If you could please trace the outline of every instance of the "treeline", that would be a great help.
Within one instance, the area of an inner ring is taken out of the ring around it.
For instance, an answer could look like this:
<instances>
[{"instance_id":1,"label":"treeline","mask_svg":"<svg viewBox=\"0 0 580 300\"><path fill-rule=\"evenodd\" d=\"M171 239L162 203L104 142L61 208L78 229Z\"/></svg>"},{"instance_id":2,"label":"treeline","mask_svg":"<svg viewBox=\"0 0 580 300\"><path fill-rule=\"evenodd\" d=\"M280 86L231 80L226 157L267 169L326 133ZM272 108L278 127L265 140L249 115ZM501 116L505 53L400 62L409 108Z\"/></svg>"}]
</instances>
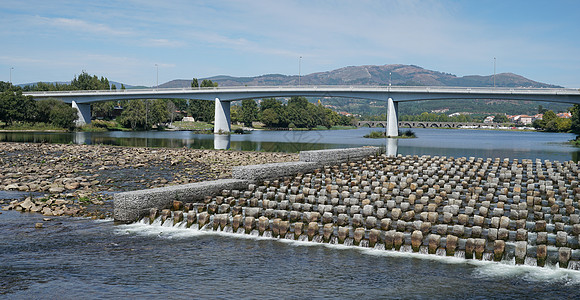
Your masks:
<instances>
[{"instance_id":1,"label":"treeline","mask_svg":"<svg viewBox=\"0 0 580 300\"><path fill-rule=\"evenodd\" d=\"M39 82L35 84L25 86L21 89L25 92L34 91L60 91L83 90L110 90L108 89L116 90L117 88L115 84L110 84L107 78L101 76L100 78L95 75L90 75L84 71L79 75L74 77L70 84L64 83L51 83ZM125 89L124 85L121 85L121 89Z\"/></svg>"},{"instance_id":2,"label":"treeline","mask_svg":"<svg viewBox=\"0 0 580 300\"><path fill-rule=\"evenodd\" d=\"M56 99L50 99L35 101L32 97L23 95L23 90L19 87L14 86L10 83L0 82L0 119L3 127L10 126L17 122L32 123L39 123L50 124L56 127L63 128L73 128L78 117L76 109L65 103Z\"/></svg>"},{"instance_id":3,"label":"treeline","mask_svg":"<svg viewBox=\"0 0 580 300\"><path fill-rule=\"evenodd\" d=\"M354 118L341 115L324 106L311 103L304 97L291 97L286 105L280 100L273 98L262 99L258 108L254 100L243 100L241 106L232 108L232 119L244 123L249 126L253 121L258 121L270 128L314 128L320 126L329 128L333 126L351 126Z\"/></svg>"}]
</instances>

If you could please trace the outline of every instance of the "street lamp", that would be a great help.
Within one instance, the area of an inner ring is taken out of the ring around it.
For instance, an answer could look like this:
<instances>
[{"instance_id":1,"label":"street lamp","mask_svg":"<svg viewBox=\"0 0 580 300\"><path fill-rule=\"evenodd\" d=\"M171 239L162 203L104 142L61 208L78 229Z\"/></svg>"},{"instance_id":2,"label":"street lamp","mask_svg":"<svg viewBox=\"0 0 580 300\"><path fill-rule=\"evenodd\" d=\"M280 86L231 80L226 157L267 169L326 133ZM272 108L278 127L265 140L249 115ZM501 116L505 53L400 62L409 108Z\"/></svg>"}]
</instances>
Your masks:
<instances>
[{"instance_id":1,"label":"street lamp","mask_svg":"<svg viewBox=\"0 0 580 300\"><path fill-rule=\"evenodd\" d=\"M496 86L496 82L495 78L496 74L496 59L494 56L494 75L493 75L494 89Z\"/></svg>"},{"instance_id":2,"label":"street lamp","mask_svg":"<svg viewBox=\"0 0 580 300\"><path fill-rule=\"evenodd\" d=\"M391 86L392 78L392 72L389 72L389 86Z\"/></svg>"},{"instance_id":3,"label":"street lamp","mask_svg":"<svg viewBox=\"0 0 580 300\"><path fill-rule=\"evenodd\" d=\"M12 75L12 71L14 68L15 67L10 67L10 78L9 83L12 84L12 78L11 80Z\"/></svg>"},{"instance_id":4,"label":"street lamp","mask_svg":"<svg viewBox=\"0 0 580 300\"><path fill-rule=\"evenodd\" d=\"M302 56L300 56L299 59L299 81L298 85L300 86L301 82L300 83L301 79L301 62Z\"/></svg>"},{"instance_id":5,"label":"street lamp","mask_svg":"<svg viewBox=\"0 0 580 300\"><path fill-rule=\"evenodd\" d=\"M155 64L156 68L157 79L156 83L157 89L159 88L158 73L159 67L158 69L158 64Z\"/></svg>"}]
</instances>

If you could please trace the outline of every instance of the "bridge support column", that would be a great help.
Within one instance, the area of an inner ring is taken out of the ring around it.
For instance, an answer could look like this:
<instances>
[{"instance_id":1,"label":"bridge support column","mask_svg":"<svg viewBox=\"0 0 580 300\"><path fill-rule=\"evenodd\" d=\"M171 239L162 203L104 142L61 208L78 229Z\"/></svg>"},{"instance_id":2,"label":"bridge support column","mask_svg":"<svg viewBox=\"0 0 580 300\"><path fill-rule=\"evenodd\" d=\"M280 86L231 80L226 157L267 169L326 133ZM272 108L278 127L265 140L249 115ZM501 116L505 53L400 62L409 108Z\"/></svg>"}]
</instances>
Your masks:
<instances>
[{"instance_id":1,"label":"bridge support column","mask_svg":"<svg viewBox=\"0 0 580 300\"><path fill-rule=\"evenodd\" d=\"M398 136L398 102L394 102L393 99L389 97L387 103L387 137L394 137Z\"/></svg>"},{"instance_id":2,"label":"bridge support column","mask_svg":"<svg viewBox=\"0 0 580 300\"><path fill-rule=\"evenodd\" d=\"M90 104L80 104L74 101L72 101L72 107L76 109L77 109L78 118L76 122L76 126L78 127L82 126L86 124L90 124L91 122L91 109Z\"/></svg>"},{"instance_id":3,"label":"bridge support column","mask_svg":"<svg viewBox=\"0 0 580 300\"><path fill-rule=\"evenodd\" d=\"M222 101L217 97L215 100L215 110L214 133L217 134L228 134L231 132L230 109L230 101Z\"/></svg>"}]
</instances>

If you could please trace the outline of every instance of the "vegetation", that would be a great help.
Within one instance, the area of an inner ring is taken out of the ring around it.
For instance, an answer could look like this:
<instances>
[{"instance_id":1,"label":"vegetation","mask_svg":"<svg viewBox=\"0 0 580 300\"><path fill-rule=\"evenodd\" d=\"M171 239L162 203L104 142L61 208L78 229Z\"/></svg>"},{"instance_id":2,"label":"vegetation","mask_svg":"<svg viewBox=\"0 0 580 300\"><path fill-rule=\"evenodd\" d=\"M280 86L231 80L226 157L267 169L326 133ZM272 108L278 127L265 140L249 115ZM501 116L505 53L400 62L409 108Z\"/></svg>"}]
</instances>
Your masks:
<instances>
[{"instance_id":1,"label":"vegetation","mask_svg":"<svg viewBox=\"0 0 580 300\"><path fill-rule=\"evenodd\" d=\"M35 101L32 97L23 95L21 87L16 87L9 83L0 82L0 121L2 121L5 129L10 128L14 129L19 128L35 128L37 123L42 128L46 128L47 124L52 129L69 129L73 128L78 117L75 109L59 100L55 99L48 99L39 101Z\"/></svg>"},{"instance_id":2,"label":"vegetation","mask_svg":"<svg viewBox=\"0 0 580 300\"><path fill-rule=\"evenodd\" d=\"M373 131L363 137L368 138L375 138L373 139L380 138L385 138L386 136L386 132L384 131ZM411 130L407 130L403 132L402 133L399 129L398 133L398 137L395 138L416 138L416 137L415 133Z\"/></svg>"},{"instance_id":3,"label":"vegetation","mask_svg":"<svg viewBox=\"0 0 580 300\"><path fill-rule=\"evenodd\" d=\"M241 120L244 124L244 125L248 127L252 127L252 122L259 120L258 119L258 107L256 103L253 99L245 99L247 100L242 100L241 111Z\"/></svg>"},{"instance_id":4,"label":"vegetation","mask_svg":"<svg viewBox=\"0 0 580 300\"><path fill-rule=\"evenodd\" d=\"M340 115L332 110L321 105L316 105L310 102L304 97L292 97L286 105L279 100L273 98L263 99L260 104L260 111L258 115L259 121L263 123L270 128L306 128L311 129L320 126L327 128L334 126L347 126L352 125L353 118Z\"/></svg>"},{"instance_id":5,"label":"vegetation","mask_svg":"<svg viewBox=\"0 0 580 300\"><path fill-rule=\"evenodd\" d=\"M431 100L427 101L400 102L398 107L400 116L405 115L419 115L424 112L430 112L443 109L447 109L446 114L450 114L458 112L472 112L476 116L481 116L482 121L484 116L493 115L500 113L509 115L524 114L532 115L537 114L538 102L532 101L513 101L491 100ZM356 115L360 115L363 120L367 120L370 116L384 115L386 111L386 103L381 101L358 99L333 98L329 99L324 99L324 104L332 106L335 111L346 111ZM569 105L564 103L557 103L539 102L544 109L550 109L556 112L564 112L568 110Z\"/></svg>"},{"instance_id":6,"label":"vegetation","mask_svg":"<svg viewBox=\"0 0 580 300\"><path fill-rule=\"evenodd\" d=\"M549 110L544 112L542 119L537 119L533 122L532 126L538 130L552 132L567 132L571 130L573 120L571 119L560 118L551 110Z\"/></svg>"},{"instance_id":7,"label":"vegetation","mask_svg":"<svg viewBox=\"0 0 580 300\"><path fill-rule=\"evenodd\" d=\"M210 122L214 122L215 110L215 104L213 101L199 100L191 100L189 104L189 115L193 117L197 121ZM217 87L219 83L215 82L215 83L210 80L202 80L200 88ZM198 80L194 77L191 84L192 87L198 87Z\"/></svg>"},{"instance_id":8,"label":"vegetation","mask_svg":"<svg viewBox=\"0 0 580 300\"><path fill-rule=\"evenodd\" d=\"M494 117L493 121L496 123L508 123L509 121L509 120L505 114L496 114Z\"/></svg>"}]
</instances>

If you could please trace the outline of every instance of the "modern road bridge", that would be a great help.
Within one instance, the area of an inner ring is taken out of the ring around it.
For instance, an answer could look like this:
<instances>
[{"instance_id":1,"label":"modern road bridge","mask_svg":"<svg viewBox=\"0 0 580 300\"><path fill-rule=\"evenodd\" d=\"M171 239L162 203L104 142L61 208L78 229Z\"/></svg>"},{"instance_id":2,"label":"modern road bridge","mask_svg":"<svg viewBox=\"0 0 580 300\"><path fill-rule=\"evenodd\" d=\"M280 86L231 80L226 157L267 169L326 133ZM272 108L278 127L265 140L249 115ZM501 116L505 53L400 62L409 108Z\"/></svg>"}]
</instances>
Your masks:
<instances>
[{"instance_id":1,"label":"modern road bridge","mask_svg":"<svg viewBox=\"0 0 580 300\"><path fill-rule=\"evenodd\" d=\"M455 99L488 99L560 102L574 104L580 104L580 90L574 89L499 88L463 87L446 87L374 86L282 86L272 87L264 86L262 87L229 87L205 88L150 89L110 90L82 91L30 92L23 94L32 96L36 99L55 98L61 99L79 110L79 123L90 123L91 114L90 109L90 103L115 100L174 98L179 99L194 99L215 101L215 114L214 133L227 133L231 131L230 116L230 102L245 99L258 99L262 98L299 96L314 97L337 97L366 99L387 102L387 136L398 136L398 103L409 101Z\"/></svg>"}]
</instances>

